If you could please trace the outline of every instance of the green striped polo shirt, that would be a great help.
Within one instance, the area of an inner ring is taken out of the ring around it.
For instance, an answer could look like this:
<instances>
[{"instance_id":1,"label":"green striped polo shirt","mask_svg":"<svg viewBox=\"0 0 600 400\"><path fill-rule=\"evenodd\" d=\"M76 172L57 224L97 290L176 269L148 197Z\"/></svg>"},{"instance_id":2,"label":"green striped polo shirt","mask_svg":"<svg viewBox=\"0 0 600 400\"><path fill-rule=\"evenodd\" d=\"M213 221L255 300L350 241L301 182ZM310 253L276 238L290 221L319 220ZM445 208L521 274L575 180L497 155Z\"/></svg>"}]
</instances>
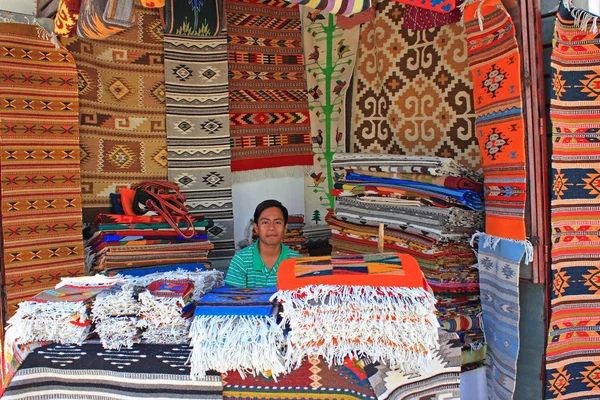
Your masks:
<instances>
[{"instance_id":1,"label":"green striped polo shirt","mask_svg":"<svg viewBox=\"0 0 600 400\"><path fill-rule=\"evenodd\" d=\"M282 249L279 257L270 271L264 264L258 250L258 240L256 242L235 254L231 262L225 279L225 283L232 286L243 288L248 288L276 286L277 282L277 271L281 261L287 259L300 257L300 254L292 250L282 243Z\"/></svg>"}]
</instances>

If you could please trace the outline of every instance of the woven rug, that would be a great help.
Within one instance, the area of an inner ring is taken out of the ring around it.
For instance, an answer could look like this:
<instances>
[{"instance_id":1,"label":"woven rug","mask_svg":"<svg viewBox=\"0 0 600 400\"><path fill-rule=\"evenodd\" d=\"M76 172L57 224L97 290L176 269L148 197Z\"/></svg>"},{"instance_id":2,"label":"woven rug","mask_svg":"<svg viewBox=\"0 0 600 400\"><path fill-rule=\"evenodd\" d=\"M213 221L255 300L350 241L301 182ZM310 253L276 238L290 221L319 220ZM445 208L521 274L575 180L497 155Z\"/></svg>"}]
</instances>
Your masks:
<instances>
[{"instance_id":1,"label":"woven rug","mask_svg":"<svg viewBox=\"0 0 600 400\"><path fill-rule=\"evenodd\" d=\"M364 11L368 9L372 6L373 2L372 0L333 0L329 1L319 0L285 0L291 3L302 5L317 10L336 15L351 16Z\"/></svg>"},{"instance_id":2,"label":"woven rug","mask_svg":"<svg viewBox=\"0 0 600 400\"><path fill-rule=\"evenodd\" d=\"M599 130L600 126L600 93L597 88L600 77L600 60L598 56L599 36L591 31L595 27L593 19L581 27L589 32L578 29L577 24L570 12L561 5L556 20L551 64L553 85L550 93L551 105L550 114L552 125L552 162L553 192L551 200L552 247L552 280L550 325L546 355L546 398L600 398L600 383L597 372L600 365L600 290L598 277L600 260L600 242L598 235L600 210L599 193L597 180L600 170ZM580 24L592 15L584 11L578 10Z\"/></svg>"},{"instance_id":3,"label":"woven rug","mask_svg":"<svg viewBox=\"0 0 600 400\"><path fill-rule=\"evenodd\" d=\"M169 180L178 183L182 192L187 198L185 205L192 214L201 213L208 219L212 219L214 225L208 229L209 239L215 246L214 250L210 255L210 261L216 268L227 267L235 251L231 183L229 123L227 80L227 39L224 33L208 37L191 37L165 35L165 72L167 107L167 130L169 158L168 174Z\"/></svg>"},{"instance_id":4,"label":"woven rug","mask_svg":"<svg viewBox=\"0 0 600 400\"><path fill-rule=\"evenodd\" d=\"M339 151L344 152L346 140L346 93L351 80L358 47L360 30L359 25L347 30L339 27L333 14L316 11L306 7L302 7L304 54L306 65L309 104L312 139L313 165L305 177L304 202L308 225L322 224L327 211L334 208L334 197L331 193L334 181L331 170L331 164L334 154Z\"/></svg>"},{"instance_id":5,"label":"woven rug","mask_svg":"<svg viewBox=\"0 0 600 400\"><path fill-rule=\"evenodd\" d=\"M166 0L163 14L164 18L165 33L170 35L185 36L198 36L202 37L218 35L221 32L223 23L223 0L206 0L200 1L178 0Z\"/></svg>"},{"instance_id":6,"label":"woven rug","mask_svg":"<svg viewBox=\"0 0 600 400\"><path fill-rule=\"evenodd\" d=\"M450 333L440 329L439 334L440 348L433 352L431 365L426 374L405 374L396 370L391 370L383 364L371 364L364 367L376 395L379 400L422 399L460 399L460 393L459 386L460 382L461 348L460 339L456 333Z\"/></svg>"},{"instance_id":7,"label":"woven rug","mask_svg":"<svg viewBox=\"0 0 600 400\"><path fill-rule=\"evenodd\" d=\"M526 240L525 220L526 182L525 136L521 94L521 64L519 50L516 39L514 25L501 0L488 0L470 4L465 9L464 18L469 44L469 67L473 75L476 118L476 127L484 173L484 185L486 212L486 232L490 235L518 240ZM480 31L480 20L483 27Z\"/></svg>"},{"instance_id":8,"label":"woven rug","mask_svg":"<svg viewBox=\"0 0 600 400\"><path fill-rule=\"evenodd\" d=\"M138 4L134 11L136 23L133 27L102 41L77 38L63 40L77 63L80 107L81 161L83 205L91 220L98 212L108 212L110 208L109 194L117 192L120 187L146 180L165 180L167 176L167 161L165 117L164 59L162 26L156 9L145 8Z\"/></svg>"},{"instance_id":9,"label":"woven rug","mask_svg":"<svg viewBox=\"0 0 600 400\"><path fill-rule=\"evenodd\" d=\"M443 12L447 13L454 9L456 5L454 0L393 0L393 1L426 9L438 12Z\"/></svg>"},{"instance_id":10,"label":"woven rug","mask_svg":"<svg viewBox=\"0 0 600 400\"><path fill-rule=\"evenodd\" d=\"M150 398L197 399L222 399L222 383L219 375L210 374L203 380L194 381L190 379L189 366L184 364L192 348L185 345L134 345L133 349L105 350L99 343L91 342L80 346L55 344L37 349L27 357L10 384L3 399L48 399L60 394L61 398L78 399Z\"/></svg>"},{"instance_id":11,"label":"woven rug","mask_svg":"<svg viewBox=\"0 0 600 400\"><path fill-rule=\"evenodd\" d=\"M374 400L375 396L364 370L364 366L361 361L346 359L341 366L328 367L326 363L317 358L308 357L299 368L286 375L278 377L277 382L270 376L266 377L262 376L241 378L237 372L232 372L222 376L223 382L223 400L251 400L266 399L277 400L292 399L335 400L368 399Z\"/></svg>"},{"instance_id":12,"label":"woven rug","mask_svg":"<svg viewBox=\"0 0 600 400\"><path fill-rule=\"evenodd\" d=\"M362 25L361 38L353 85L353 114L350 142L353 152L365 152L449 157L474 169L480 169L479 149L475 135L475 112L473 106L473 79L467 67L467 45L464 29L457 24L421 31L412 31L403 27L405 6L388 0L376 5L376 16L373 22Z\"/></svg>"},{"instance_id":13,"label":"woven rug","mask_svg":"<svg viewBox=\"0 0 600 400\"><path fill-rule=\"evenodd\" d=\"M416 30L422 30L429 29L459 22L462 17L462 11L457 7L449 12L439 12L417 6L407 5L405 9L404 20L404 25L407 29ZM458 0L457 5L463 2Z\"/></svg>"},{"instance_id":14,"label":"woven rug","mask_svg":"<svg viewBox=\"0 0 600 400\"><path fill-rule=\"evenodd\" d=\"M79 19L79 13L82 0L59 0L58 6L54 20L54 33L59 36L74 36L76 32L78 19Z\"/></svg>"},{"instance_id":15,"label":"woven rug","mask_svg":"<svg viewBox=\"0 0 600 400\"><path fill-rule=\"evenodd\" d=\"M16 304L31 297L42 290L54 287L61 277L82 274L84 253L81 232L81 198L79 156L79 136L77 90L77 73L73 58L62 45L57 49L49 40L39 38L35 26L3 23L0 27L0 105L2 155L0 159L1 199L0 219L2 230L3 268L0 282L6 291L2 296L8 307L6 311L9 318L14 312Z\"/></svg>"},{"instance_id":16,"label":"woven rug","mask_svg":"<svg viewBox=\"0 0 600 400\"><path fill-rule=\"evenodd\" d=\"M487 357L486 368L488 395L490 399L512 399L514 393L517 370L517 360L519 349L519 269L520 263L526 253L526 249L522 242L511 241L483 234L479 235L478 257L480 297L483 314L484 330L487 346Z\"/></svg>"},{"instance_id":17,"label":"woven rug","mask_svg":"<svg viewBox=\"0 0 600 400\"><path fill-rule=\"evenodd\" d=\"M310 138L311 130L306 88L306 80L302 47L302 34L299 7L281 0L225 0L228 33L230 122L232 151L231 156L231 167L235 180L240 182L271 177L294 176L303 177L303 169L297 166L312 166L313 162Z\"/></svg>"}]
</instances>

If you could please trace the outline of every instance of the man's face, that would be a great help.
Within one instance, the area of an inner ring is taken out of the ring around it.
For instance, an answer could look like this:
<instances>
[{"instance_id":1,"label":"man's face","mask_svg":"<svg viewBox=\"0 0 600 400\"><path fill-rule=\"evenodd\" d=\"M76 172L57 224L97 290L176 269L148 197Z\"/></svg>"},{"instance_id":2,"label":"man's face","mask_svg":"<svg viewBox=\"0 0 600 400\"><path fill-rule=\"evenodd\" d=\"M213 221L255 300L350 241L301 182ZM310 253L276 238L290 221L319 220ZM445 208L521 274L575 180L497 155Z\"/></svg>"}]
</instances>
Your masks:
<instances>
[{"instance_id":1,"label":"man's face","mask_svg":"<svg viewBox=\"0 0 600 400\"><path fill-rule=\"evenodd\" d=\"M254 223L255 230L261 242L268 245L275 245L280 244L284 236L287 227L285 223L282 211L276 207L271 207L262 212L257 222Z\"/></svg>"}]
</instances>

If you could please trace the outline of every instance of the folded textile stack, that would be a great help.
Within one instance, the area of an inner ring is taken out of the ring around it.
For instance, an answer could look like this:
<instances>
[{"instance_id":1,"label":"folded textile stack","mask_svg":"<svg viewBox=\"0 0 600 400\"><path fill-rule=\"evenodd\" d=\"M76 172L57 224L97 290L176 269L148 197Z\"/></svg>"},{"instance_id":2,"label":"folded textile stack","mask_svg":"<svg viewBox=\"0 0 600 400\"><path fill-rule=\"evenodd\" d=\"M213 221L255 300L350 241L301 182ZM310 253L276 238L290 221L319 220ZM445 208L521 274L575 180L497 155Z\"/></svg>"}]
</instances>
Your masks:
<instances>
[{"instance_id":1,"label":"folded textile stack","mask_svg":"<svg viewBox=\"0 0 600 400\"><path fill-rule=\"evenodd\" d=\"M247 288L221 287L203 297L198 304L190 333L193 350L190 358L192 379L203 379L208 369L224 373L228 371L237 370L243 377L247 374L255 376L259 373L268 372L275 378L286 371L281 350L284 340L282 328L276 322L278 307L271 299L277 288Z\"/></svg>"},{"instance_id":2,"label":"folded textile stack","mask_svg":"<svg viewBox=\"0 0 600 400\"><path fill-rule=\"evenodd\" d=\"M305 247L311 256L327 255L331 254L331 244L330 246L331 231L326 222L319 225L309 225L304 227L304 235L306 240ZM319 221L321 221L320 217L319 215Z\"/></svg>"},{"instance_id":3,"label":"folded textile stack","mask_svg":"<svg viewBox=\"0 0 600 400\"><path fill-rule=\"evenodd\" d=\"M52 341L67 344L81 344L91 331L91 321L89 315L89 310L94 297L105 288L97 287L93 288L66 286L41 292L27 301L20 303L16 312L7 322L8 329L16 344L23 344L39 341Z\"/></svg>"},{"instance_id":4,"label":"folded textile stack","mask_svg":"<svg viewBox=\"0 0 600 400\"><path fill-rule=\"evenodd\" d=\"M147 343L164 344L180 344L188 342L188 335L195 306L193 299L194 284L189 280L157 280L148 285L147 290L138 295L140 303L140 318L138 322L138 327L146 329L141 333L143 338Z\"/></svg>"},{"instance_id":5,"label":"folded textile stack","mask_svg":"<svg viewBox=\"0 0 600 400\"><path fill-rule=\"evenodd\" d=\"M385 250L410 254L417 260L438 301L438 313L440 324L450 331L459 332L480 329L478 316L480 311L478 271L472 266L478 262L468 242L474 232L481 229L484 222L483 213L482 176L448 158L407 156L383 154L351 154L337 153L334 158L332 165L336 182L332 193L336 196L334 212L327 215L325 219L332 231L333 254L373 253L377 251L380 224L384 224L383 246Z\"/></svg>"},{"instance_id":6,"label":"folded textile stack","mask_svg":"<svg viewBox=\"0 0 600 400\"><path fill-rule=\"evenodd\" d=\"M193 225L196 233L190 238L185 238L165 221L161 216L133 216L114 214L99 214L95 221L85 232L87 240L86 251L86 274L103 273L114 274L124 269L139 268L187 263L198 263L207 264L208 254L214 247L207 239L206 229L211 226L212 221L207 221L201 216L195 215ZM181 221L176 225L182 229L187 228L187 223Z\"/></svg>"},{"instance_id":7,"label":"folded textile stack","mask_svg":"<svg viewBox=\"0 0 600 400\"><path fill-rule=\"evenodd\" d=\"M282 242L291 249L300 253L307 253L305 245L306 240L303 233L304 227L305 226L304 219L304 215L300 214L292 214L288 216L288 226Z\"/></svg>"},{"instance_id":8,"label":"folded textile stack","mask_svg":"<svg viewBox=\"0 0 600 400\"><path fill-rule=\"evenodd\" d=\"M311 257L286 260L281 263L278 272L278 291L276 296L283 306L282 325L289 324L290 331L287 337L286 363L288 368L297 368L305 357L319 356L330 365L334 363L340 365L345 357L360 358L376 361L407 372L420 371L427 367L432 350L438 347L438 323L435 314L435 298L427 291L428 286L415 259L407 254L384 253L351 256Z\"/></svg>"}]
</instances>

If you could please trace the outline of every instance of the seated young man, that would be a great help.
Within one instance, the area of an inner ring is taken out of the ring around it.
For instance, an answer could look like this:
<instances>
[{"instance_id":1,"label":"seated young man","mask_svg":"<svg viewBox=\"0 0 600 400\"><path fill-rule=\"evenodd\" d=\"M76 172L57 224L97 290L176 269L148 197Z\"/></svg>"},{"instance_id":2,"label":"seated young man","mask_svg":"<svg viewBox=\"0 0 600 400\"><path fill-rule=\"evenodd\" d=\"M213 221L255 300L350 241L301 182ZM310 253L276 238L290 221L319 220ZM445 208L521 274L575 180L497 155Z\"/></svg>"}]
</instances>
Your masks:
<instances>
[{"instance_id":1,"label":"seated young man","mask_svg":"<svg viewBox=\"0 0 600 400\"><path fill-rule=\"evenodd\" d=\"M300 257L300 254L290 249L285 245L281 243L287 229L288 211L278 200L265 200L257 206L253 216L254 220L253 226L258 238L256 242L240 251L233 257L225 279L225 283L232 286L243 288L249 288L275 286L277 282L277 271L281 261L290 258Z\"/></svg>"}]
</instances>

